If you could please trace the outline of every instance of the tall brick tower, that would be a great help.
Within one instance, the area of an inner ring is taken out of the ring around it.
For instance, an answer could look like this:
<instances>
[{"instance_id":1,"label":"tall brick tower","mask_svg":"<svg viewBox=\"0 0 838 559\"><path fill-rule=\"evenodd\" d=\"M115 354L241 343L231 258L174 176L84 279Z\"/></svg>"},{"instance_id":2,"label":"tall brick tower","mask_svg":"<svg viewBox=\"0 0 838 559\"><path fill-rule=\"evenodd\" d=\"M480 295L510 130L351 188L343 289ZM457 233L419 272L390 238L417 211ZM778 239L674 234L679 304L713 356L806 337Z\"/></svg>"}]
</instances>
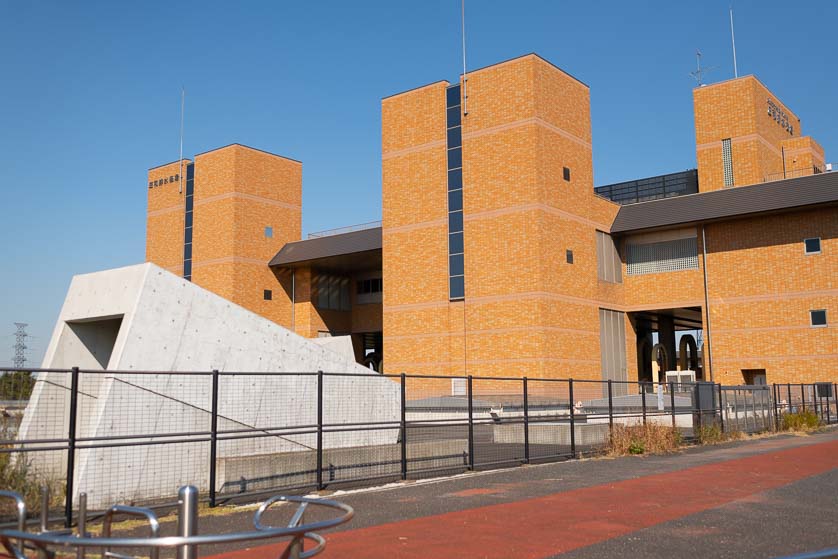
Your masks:
<instances>
[{"instance_id":1,"label":"tall brick tower","mask_svg":"<svg viewBox=\"0 0 838 559\"><path fill-rule=\"evenodd\" d=\"M382 100L384 333L388 372L455 375L544 375L600 378L600 307L622 297L621 286L603 285L597 279L597 230L607 232L618 207L593 195L589 87L536 55L529 55L468 73L464 100L462 84L434 83Z\"/></svg>"},{"instance_id":2,"label":"tall brick tower","mask_svg":"<svg viewBox=\"0 0 838 559\"><path fill-rule=\"evenodd\" d=\"M194 162L186 160L151 169L149 175L146 259L273 321L285 325L291 324L290 280L277 275L266 265L283 245L301 239L302 166L300 162L237 144L196 155Z\"/></svg>"},{"instance_id":3,"label":"tall brick tower","mask_svg":"<svg viewBox=\"0 0 838 559\"><path fill-rule=\"evenodd\" d=\"M700 192L814 174L822 171L824 166L824 152L822 147L810 137L801 135L800 119L753 75L695 88L693 92L699 186Z\"/></svg>"}]
</instances>

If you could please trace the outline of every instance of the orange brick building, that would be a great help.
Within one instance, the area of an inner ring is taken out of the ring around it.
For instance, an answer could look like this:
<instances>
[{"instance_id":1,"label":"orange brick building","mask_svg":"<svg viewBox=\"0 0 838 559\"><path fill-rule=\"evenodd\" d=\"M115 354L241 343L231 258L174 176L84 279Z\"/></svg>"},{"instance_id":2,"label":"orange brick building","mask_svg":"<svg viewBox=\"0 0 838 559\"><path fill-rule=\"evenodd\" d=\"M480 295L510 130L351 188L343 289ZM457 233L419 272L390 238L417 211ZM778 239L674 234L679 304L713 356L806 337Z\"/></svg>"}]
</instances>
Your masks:
<instances>
[{"instance_id":1,"label":"orange brick building","mask_svg":"<svg viewBox=\"0 0 838 559\"><path fill-rule=\"evenodd\" d=\"M825 172L823 149L802 133L799 119L752 75L694 90L698 171L594 188L589 87L534 54L471 72L455 84L442 81L385 98L382 102L383 215L381 225L300 237L301 163L237 144L149 170L147 259L305 336L351 335L358 360L388 372L499 377L653 380L653 360L664 370L691 369L699 377L725 383L810 381L838 379L838 337L832 321L838 305L838 174ZM699 359L695 338L704 340Z\"/></svg>"}]
</instances>

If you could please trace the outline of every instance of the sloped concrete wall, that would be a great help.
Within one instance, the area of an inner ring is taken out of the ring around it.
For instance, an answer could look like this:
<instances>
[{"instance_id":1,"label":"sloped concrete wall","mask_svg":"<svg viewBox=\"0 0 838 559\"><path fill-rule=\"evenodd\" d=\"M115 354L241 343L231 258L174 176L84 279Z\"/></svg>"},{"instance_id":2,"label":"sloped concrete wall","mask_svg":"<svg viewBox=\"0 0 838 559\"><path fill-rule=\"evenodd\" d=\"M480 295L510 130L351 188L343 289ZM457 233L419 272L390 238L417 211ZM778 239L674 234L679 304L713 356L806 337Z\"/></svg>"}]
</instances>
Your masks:
<instances>
[{"instance_id":1,"label":"sloped concrete wall","mask_svg":"<svg viewBox=\"0 0 838 559\"><path fill-rule=\"evenodd\" d=\"M81 375L77 434L79 438L142 435L169 435L169 440L182 439L184 433L205 433L210 429L211 375L184 372L236 372L219 378L219 430L259 429L316 424L317 371L348 374L341 377L324 376L324 421L341 424L372 420L399 421L399 385L355 363L352 354L334 352L149 263L74 277L42 366L48 368L86 367ZM171 496L178 486L189 482L204 490L208 489L209 442L150 444L78 450L75 482L76 492L87 492L91 507ZM19 440L67 437L69 400L69 375L50 373L40 375L19 431ZM269 432L271 436L223 441L218 444L218 459L311 450L316 444L315 434ZM395 429L347 432L324 438L326 448L394 444L398 436ZM105 368L101 367L102 336L78 336L72 325L79 322L93 333L96 321L114 320L118 316L122 320ZM34 468L47 476L63 477L65 453L28 453ZM133 442L149 443L165 439L148 437ZM263 373L284 373L309 373L306 377ZM166 371L141 375L140 371Z\"/></svg>"}]
</instances>

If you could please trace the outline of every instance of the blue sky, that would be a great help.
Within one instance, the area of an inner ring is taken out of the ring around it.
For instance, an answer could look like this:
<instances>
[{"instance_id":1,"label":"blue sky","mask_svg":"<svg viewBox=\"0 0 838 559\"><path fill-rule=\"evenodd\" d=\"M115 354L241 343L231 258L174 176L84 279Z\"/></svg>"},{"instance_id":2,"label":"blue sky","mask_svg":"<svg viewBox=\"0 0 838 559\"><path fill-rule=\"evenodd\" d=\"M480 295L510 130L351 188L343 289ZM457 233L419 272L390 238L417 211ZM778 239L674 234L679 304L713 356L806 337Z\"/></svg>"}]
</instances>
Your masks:
<instances>
[{"instance_id":1,"label":"blue sky","mask_svg":"<svg viewBox=\"0 0 838 559\"><path fill-rule=\"evenodd\" d=\"M0 199L3 205L2 270L0 277L0 365L11 360L15 320L30 323L32 364L39 364L72 275L140 262L144 259L147 168L177 159L181 85L187 89L185 156L238 142L304 161L303 229L307 232L381 219L380 98L440 79L457 80L461 66L460 0L321 2L87 2L0 0ZM733 77L727 1L589 2L467 0L468 67L477 68L534 51L591 86L595 181L600 184L692 168L695 164L691 90L696 48L701 49L711 82ZM836 36L838 1L734 1L739 74L755 74L802 118L803 133L812 135L825 147L828 162L838 160Z\"/></svg>"}]
</instances>

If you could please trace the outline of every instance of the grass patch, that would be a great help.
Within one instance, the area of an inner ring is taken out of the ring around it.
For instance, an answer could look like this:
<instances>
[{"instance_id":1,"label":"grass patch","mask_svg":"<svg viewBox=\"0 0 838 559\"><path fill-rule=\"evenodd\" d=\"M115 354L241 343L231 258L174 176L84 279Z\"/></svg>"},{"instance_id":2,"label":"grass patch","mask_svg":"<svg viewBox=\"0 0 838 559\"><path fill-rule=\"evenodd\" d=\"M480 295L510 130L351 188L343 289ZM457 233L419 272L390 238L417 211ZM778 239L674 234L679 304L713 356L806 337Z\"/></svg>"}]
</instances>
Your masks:
<instances>
[{"instance_id":1,"label":"grass patch","mask_svg":"<svg viewBox=\"0 0 838 559\"><path fill-rule=\"evenodd\" d=\"M29 458L25 452L0 452L0 489L16 492L22 496L27 506L27 513L30 517L39 514L41 501L40 493L42 485L47 485L50 490L50 507L59 507L63 504L64 496L64 481L47 480L32 469ZM17 415L0 419L0 440L13 441L21 419ZM12 518L17 514L14 502L10 499L3 498L0 502L0 519L4 520ZM0 451L14 448L13 444L0 445Z\"/></svg>"},{"instance_id":2,"label":"grass patch","mask_svg":"<svg viewBox=\"0 0 838 559\"><path fill-rule=\"evenodd\" d=\"M729 430L723 431L718 423L712 423L708 425L702 425L696 432L698 444L706 445L719 444L744 438L743 432L736 430L731 431Z\"/></svg>"},{"instance_id":3,"label":"grass patch","mask_svg":"<svg viewBox=\"0 0 838 559\"><path fill-rule=\"evenodd\" d=\"M662 454L674 452L679 448L682 442L682 437L679 430L671 427L650 423L645 425L615 425L611 433L611 438L608 449L608 455L615 456L652 454Z\"/></svg>"},{"instance_id":4,"label":"grass patch","mask_svg":"<svg viewBox=\"0 0 838 559\"><path fill-rule=\"evenodd\" d=\"M822 425L820 418L814 412L806 410L793 413L787 413L782 416L781 426L781 430L788 431L796 431L805 432L819 429Z\"/></svg>"}]
</instances>

